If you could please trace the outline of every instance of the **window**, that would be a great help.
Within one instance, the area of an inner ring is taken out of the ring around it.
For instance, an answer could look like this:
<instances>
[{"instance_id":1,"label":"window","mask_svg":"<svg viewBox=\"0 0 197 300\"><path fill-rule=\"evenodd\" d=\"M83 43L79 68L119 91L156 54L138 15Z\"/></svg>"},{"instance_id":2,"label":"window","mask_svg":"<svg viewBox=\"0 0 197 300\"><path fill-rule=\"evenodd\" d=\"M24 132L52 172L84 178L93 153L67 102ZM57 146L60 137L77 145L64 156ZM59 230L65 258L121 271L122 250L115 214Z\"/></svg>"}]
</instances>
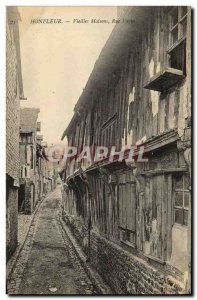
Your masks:
<instances>
[{"instance_id":1,"label":"window","mask_svg":"<svg viewBox=\"0 0 197 300\"><path fill-rule=\"evenodd\" d=\"M157 73L153 76L144 84L144 88L161 92L166 92L170 88L175 85L179 83L185 78L186 72L186 46L187 24L187 9L186 5L181 7L173 7L168 13L166 20L167 24L169 24L167 32L166 32L168 40L167 58L168 62L161 71Z\"/></svg>"},{"instance_id":2,"label":"window","mask_svg":"<svg viewBox=\"0 0 197 300\"><path fill-rule=\"evenodd\" d=\"M33 169L33 156L34 158L33 151L33 146L31 146L30 150L31 148L31 154L30 158L31 162L31 169Z\"/></svg>"},{"instance_id":3,"label":"window","mask_svg":"<svg viewBox=\"0 0 197 300\"><path fill-rule=\"evenodd\" d=\"M32 136L30 135L27 136L27 141L28 143L32 143Z\"/></svg>"},{"instance_id":4,"label":"window","mask_svg":"<svg viewBox=\"0 0 197 300\"><path fill-rule=\"evenodd\" d=\"M180 39L185 37L186 36L187 18L187 8L186 6L184 7L174 7L170 13L170 45L171 47L177 43Z\"/></svg>"},{"instance_id":5,"label":"window","mask_svg":"<svg viewBox=\"0 0 197 300\"><path fill-rule=\"evenodd\" d=\"M185 47L186 47L185 41L182 42L182 43L175 48L170 52L170 67L175 69L182 70L185 74L185 69L186 55L186 51Z\"/></svg>"},{"instance_id":6,"label":"window","mask_svg":"<svg viewBox=\"0 0 197 300\"><path fill-rule=\"evenodd\" d=\"M184 175L179 175L175 177L175 187L174 206L174 223L187 226L188 224L188 216L190 197L190 193L188 189L189 183L188 176Z\"/></svg>"},{"instance_id":7,"label":"window","mask_svg":"<svg viewBox=\"0 0 197 300\"><path fill-rule=\"evenodd\" d=\"M27 169L25 165L25 177L27 177Z\"/></svg>"},{"instance_id":8,"label":"window","mask_svg":"<svg viewBox=\"0 0 197 300\"><path fill-rule=\"evenodd\" d=\"M23 143L24 143L25 138L24 135L25 134L20 134L20 142Z\"/></svg>"},{"instance_id":9,"label":"window","mask_svg":"<svg viewBox=\"0 0 197 300\"><path fill-rule=\"evenodd\" d=\"M124 242L128 242L132 244L135 244L135 240L136 236L135 232L133 232L128 229L126 229L119 227L120 231L120 240Z\"/></svg>"},{"instance_id":10,"label":"window","mask_svg":"<svg viewBox=\"0 0 197 300\"><path fill-rule=\"evenodd\" d=\"M186 40L187 19L187 8L188 7L185 6L181 7L175 7L170 11L169 18L169 48L168 53L170 57L169 56L169 61L170 67L176 69L181 70L185 73L186 51L186 45L185 38Z\"/></svg>"},{"instance_id":11,"label":"window","mask_svg":"<svg viewBox=\"0 0 197 300\"><path fill-rule=\"evenodd\" d=\"M117 114L115 114L105 122L102 126L102 138L101 142L103 146L107 146L108 147L116 144L116 138L115 134L117 125Z\"/></svg>"},{"instance_id":12,"label":"window","mask_svg":"<svg viewBox=\"0 0 197 300\"><path fill-rule=\"evenodd\" d=\"M37 131L41 131L41 122L37 122Z\"/></svg>"}]
</instances>

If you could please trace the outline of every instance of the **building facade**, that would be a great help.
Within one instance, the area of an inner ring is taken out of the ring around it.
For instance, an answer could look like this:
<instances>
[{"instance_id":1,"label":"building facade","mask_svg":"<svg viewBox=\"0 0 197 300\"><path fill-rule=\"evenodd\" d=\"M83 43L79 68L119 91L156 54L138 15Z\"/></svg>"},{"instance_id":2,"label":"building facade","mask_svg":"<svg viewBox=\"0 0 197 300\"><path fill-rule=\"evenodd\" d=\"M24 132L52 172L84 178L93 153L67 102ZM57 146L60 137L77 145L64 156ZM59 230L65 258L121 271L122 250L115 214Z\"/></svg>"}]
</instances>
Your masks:
<instances>
[{"instance_id":1,"label":"building facade","mask_svg":"<svg viewBox=\"0 0 197 300\"><path fill-rule=\"evenodd\" d=\"M19 212L24 212L30 214L33 212L36 205L41 196L40 172L39 172L41 152L42 148L39 144L39 141L37 136L37 132L40 131L40 125L37 121L38 115L41 110L34 108L21 108L20 113L20 178L19 201L19 207L18 205Z\"/></svg>"},{"instance_id":2,"label":"building facade","mask_svg":"<svg viewBox=\"0 0 197 300\"><path fill-rule=\"evenodd\" d=\"M48 190L51 191L55 189L56 187L56 182L58 174L58 170L56 170L56 166L55 163L53 163L49 162L48 165Z\"/></svg>"},{"instance_id":3,"label":"building facade","mask_svg":"<svg viewBox=\"0 0 197 300\"><path fill-rule=\"evenodd\" d=\"M41 122L37 122L38 116L40 110L36 108L21 108L20 121L20 178L19 201L19 211L27 214L31 214L34 210L36 205L48 192L52 191L56 187L53 183L54 179L54 174L51 174L51 166L46 154L47 144L46 142L43 142L43 136L38 133L41 131Z\"/></svg>"},{"instance_id":4,"label":"building facade","mask_svg":"<svg viewBox=\"0 0 197 300\"><path fill-rule=\"evenodd\" d=\"M62 138L67 137L68 145L77 147L80 152L86 146L91 146L93 150L98 146L115 147L120 152L123 146L134 147L134 162L128 163L126 153L123 161L103 159L98 162L77 161L76 156L67 163L61 173L63 183L64 215L65 221L69 224L92 264L103 277L115 293L122 294L169 294L190 293L191 289L191 121L191 9L187 7L133 7L125 9L122 15L123 20L116 25L98 59L82 94L75 107L74 115ZM139 162L139 146L144 148L143 154L147 161Z\"/></svg>"},{"instance_id":5,"label":"building facade","mask_svg":"<svg viewBox=\"0 0 197 300\"><path fill-rule=\"evenodd\" d=\"M23 85L21 67L19 32L19 27L18 23L20 20L20 16L16 7L7 7L6 30L6 154L7 152L6 159L6 244L7 260L9 259L15 250L17 245L17 240L18 224L17 220L18 204L19 172L19 141L20 107L20 100L24 99L23 90Z\"/></svg>"},{"instance_id":6,"label":"building facade","mask_svg":"<svg viewBox=\"0 0 197 300\"><path fill-rule=\"evenodd\" d=\"M49 172L49 164L48 159L45 153L45 149L47 148L47 143L45 142L43 142L43 136L41 135L37 135L37 160L36 164L37 172L38 175L37 176L38 182L37 180L38 192L38 198L41 199L41 197L45 196L50 191L49 186L50 182L48 174Z\"/></svg>"}]
</instances>

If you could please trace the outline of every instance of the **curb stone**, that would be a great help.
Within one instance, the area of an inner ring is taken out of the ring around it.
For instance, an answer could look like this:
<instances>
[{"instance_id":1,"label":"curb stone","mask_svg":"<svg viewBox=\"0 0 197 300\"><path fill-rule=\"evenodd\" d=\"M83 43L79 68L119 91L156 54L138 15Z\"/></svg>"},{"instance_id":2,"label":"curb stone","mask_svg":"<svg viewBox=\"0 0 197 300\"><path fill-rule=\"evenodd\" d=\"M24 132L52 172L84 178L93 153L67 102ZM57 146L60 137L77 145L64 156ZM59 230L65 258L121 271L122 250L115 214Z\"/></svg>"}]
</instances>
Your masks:
<instances>
[{"instance_id":1,"label":"curb stone","mask_svg":"<svg viewBox=\"0 0 197 300\"><path fill-rule=\"evenodd\" d=\"M32 219L31 220L28 228L23 240L21 244L19 244L15 251L15 252L8 262L6 268L6 277L7 281L8 281L13 270L16 265L17 261L22 250L24 246L25 242L30 230L30 228L32 224L36 214L39 208L46 196L44 198L43 196L39 202L38 202L34 211L32 215Z\"/></svg>"}]
</instances>

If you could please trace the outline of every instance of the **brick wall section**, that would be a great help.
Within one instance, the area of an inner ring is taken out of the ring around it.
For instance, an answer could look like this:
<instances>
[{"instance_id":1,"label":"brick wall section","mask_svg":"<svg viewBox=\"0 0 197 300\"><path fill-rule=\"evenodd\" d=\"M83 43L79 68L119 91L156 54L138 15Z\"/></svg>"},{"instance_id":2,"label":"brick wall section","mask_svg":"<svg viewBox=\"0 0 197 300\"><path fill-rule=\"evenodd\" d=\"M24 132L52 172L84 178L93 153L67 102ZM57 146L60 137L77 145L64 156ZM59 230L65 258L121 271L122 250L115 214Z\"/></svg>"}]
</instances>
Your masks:
<instances>
[{"instance_id":1,"label":"brick wall section","mask_svg":"<svg viewBox=\"0 0 197 300\"><path fill-rule=\"evenodd\" d=\"M125 250L118 245L102 237L95 231L91 230L91 263L95 269L96 269L111 288L114 293L119 294L184 294L184 284L180 281L170 275L160 273L162 269L158 270L150 265L141 258ZM70 228L87 255L88 232L86 227L78 220L73 217L63 213L63 219Z\"/></svg>"}]
</instances>

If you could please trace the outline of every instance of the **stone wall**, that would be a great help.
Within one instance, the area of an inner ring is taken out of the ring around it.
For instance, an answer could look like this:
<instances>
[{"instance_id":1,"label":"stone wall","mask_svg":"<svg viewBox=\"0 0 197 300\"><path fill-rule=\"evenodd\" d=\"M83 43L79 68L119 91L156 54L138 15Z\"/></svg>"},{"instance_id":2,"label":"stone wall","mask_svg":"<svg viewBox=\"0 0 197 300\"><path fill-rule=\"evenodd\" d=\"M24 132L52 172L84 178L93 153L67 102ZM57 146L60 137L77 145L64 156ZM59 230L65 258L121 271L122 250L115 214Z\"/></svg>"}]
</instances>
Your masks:
<instances>
[{"instance_id":1,"label":"stone wall","mask_svg":"<svg viewBox=\"0 0 197 300\"><path fill-rule=\"evenodd\" d=\"M120 294L178 294L184 292L184 288L183 284L175 279L171 276L165 275L156 269L151 266L145 261L137 256L130 253L131 252L126 251L116 244L109 241L102 237L98 234L92 231L91 236L91 259L94 266L99 272L105 280L115 293Z\"/></svg>"},{"instance_id":2,"label":"stone wall","mask_svg":"<svg viewBox=\"0 0 197 300\"><path fill-rule=\"evenodd\" d=\"M19 107L20 103L19 98L19 88L17 70L17 61L16 48L14 36L14 25L9 24L7 19L6 28L6 230L6 250L7 254L6 259L9 260L9 259L17 247L18 218L18 198L19 176Z\"/></svg>"},{"instance_id":3,"label":"stone wall","mask_svg":"<svg viewBox=\"0 0 197 300\"><path fill-rule=\"evenodd\" d=\"M86 255L87 253L88 255L88 226L85 225L80 218L74 218L74 217L63 212L63 216L62 216L65 223L69 226L72 231L72 232L79 243L82 247Z\"/></svg>"},{"instance_id":4,"label":"stone wall","mask_svg":"<svg viewBox=\"0 0 197 300\"><path fill-rule=\"evenodd\" d=\"M18 213L17 215L18 209L18 189L7 183L6 211L6 261L7 259L7 262L14 252L17 246L18 226Z\"/></svg>"},{"instance_id":5,"label":"stone wall","mask_svg":"<svg viewBox=\"0 0 197 300\"><path fill-rule=\"evenodd\" d=\"M7 25L6 38L6 173L14 179L19 177L19 115L19 96L17 76L17 65L16 52L13 35L13 30L12 26Z\"/></svg>"},{"instance_id":6,"label":"stone wall","mask_svg":"<svg viewBox=\"0 0 197 300\"><path fill-rule=\"evenodd\" d=\"M162 272L162 266L158 269L154 267L142 258L132 254L131 252L124 249L119 245L106 239L93 230L91 230L91 238L90 242L91 246L90 254L92 266L97 270L115 294L183 294L185 291L183 282L179 280L167 272ZM86 226L79 219L75 219L74 216L70 216L64 212L63 215L63 219L70 228L86 254L88 253L88 231Z\"/></svg>"}]
</instances>

